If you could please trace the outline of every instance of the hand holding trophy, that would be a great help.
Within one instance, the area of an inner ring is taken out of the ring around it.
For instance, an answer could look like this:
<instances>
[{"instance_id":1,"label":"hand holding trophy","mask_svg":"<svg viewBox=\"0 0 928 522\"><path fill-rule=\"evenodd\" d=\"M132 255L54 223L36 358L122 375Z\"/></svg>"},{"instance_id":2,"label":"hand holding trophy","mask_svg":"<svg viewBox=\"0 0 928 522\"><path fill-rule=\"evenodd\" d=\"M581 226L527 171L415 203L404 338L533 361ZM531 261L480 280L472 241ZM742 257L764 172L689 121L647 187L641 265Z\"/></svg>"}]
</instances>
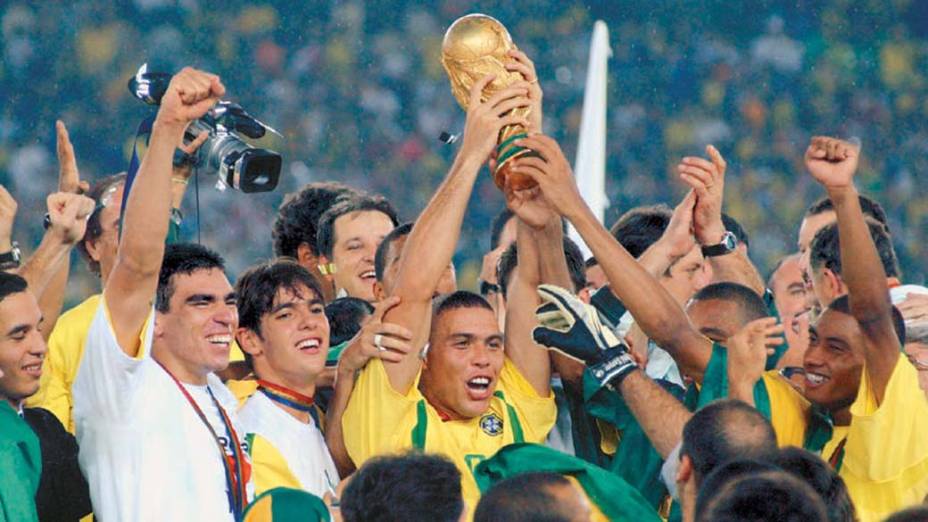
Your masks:
<instances>
[{"instance_id":1,"label":"hand holding trophy","mask_svg":"<svg viewBox=\"0 0 928 522\"><path fill-rule=\"evenodd\" d=\"M506 67L514 61L511 51L518 51L507 30L498 20L483 14L470 14L458 19L448 29L443 39L441 61L449 77L453 94L461 106L467 111L471 88L478 80L492 73L496 79L483 90L481 101L485 101L498 92L517 82L529 81L537 84L537 78L526 78L521 70L527 67ZM516 141L527 136L527 129L521 124L506 125L498 136L496 152L496 166L493 173L495 185L502 190L509 183L513 189L519 190L533 187L537 184L527 175L511 172L512 161L518 157L533 154L531 150L516 146ZM530 116L533 107L516 107L511 113L533 122L532 116L540 117L540 113ZM540 89L538 89L538 101L540 104Z\"/></svg>"}]
</instances>

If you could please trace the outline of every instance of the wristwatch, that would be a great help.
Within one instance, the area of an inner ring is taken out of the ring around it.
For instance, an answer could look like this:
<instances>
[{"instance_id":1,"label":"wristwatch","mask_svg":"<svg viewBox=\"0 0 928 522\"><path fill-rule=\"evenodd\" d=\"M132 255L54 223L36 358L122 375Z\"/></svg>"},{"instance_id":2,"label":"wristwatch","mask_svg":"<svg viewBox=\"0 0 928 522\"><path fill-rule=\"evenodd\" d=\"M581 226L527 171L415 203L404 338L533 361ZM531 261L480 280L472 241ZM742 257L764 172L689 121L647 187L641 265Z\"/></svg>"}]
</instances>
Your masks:
<instances>
[{"instance_id":1,"label":"wristwatch","mask_svg":"<svg viewBox=\"0 0 928 522\"><path fill-rule=\"evenodd\" d=\"M724 255L733 252L738 244L737 238L731 231L726 231L722 238L720 243L713 245L705 245L700 248L704 257L714 257Z\"/></svg>"},{"instance_id":2,"label":"wristwatch","mask_svg":"<svg viewBox=\"0 0 928 522\"><path fill-rule=\"evenodd\" d=\"M0 253L0 270L8 270L17 268L20 266L21 254L18 243L14 241L11 244L12 247L10 251L4 253Z\"/></svg>"}]
</instances>

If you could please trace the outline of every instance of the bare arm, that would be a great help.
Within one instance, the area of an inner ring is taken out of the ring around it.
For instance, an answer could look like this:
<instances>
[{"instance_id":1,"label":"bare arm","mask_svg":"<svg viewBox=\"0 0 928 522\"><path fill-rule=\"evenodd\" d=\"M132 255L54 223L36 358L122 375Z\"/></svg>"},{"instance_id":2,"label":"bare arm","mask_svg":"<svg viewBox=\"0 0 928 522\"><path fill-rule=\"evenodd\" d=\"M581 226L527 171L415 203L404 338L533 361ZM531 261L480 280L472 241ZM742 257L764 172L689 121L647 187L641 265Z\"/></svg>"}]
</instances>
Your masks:
<instances>
[{"instance_id":1,"label":"bare arm","mask_svg":"<svg viewBox=\"0 0 928 522\"><path fill-rule=\"evenodd\" d=\"M554 140L544 136L533 136L521 141L520 145L538 151L545 159L520 157L515 166L518 171L530 176L538 182L548 202L562 215L570 220L602 266L612 290L628 308L646 335L671 354L685 373L700 382L711 355L711 342L696 331L683 311L673 298L600 224L579 195L568 163Z\"/></svg>"},{"instance_id":2,"label":"bare arm","mask_svg":"<svg viewBox=\"0 0 928 522\"><path fill-rule=\"evenodd\" d=\"M842 276L848 288L850 310L866 337L865 362L877 401L881 402L887 385L900 355L900 342L893 327L892 306L886 282L886 275L859 204L859 197L853 182L859 160L860 146L832 138L814 137L805 154L806 166L814 178L825 187L836 211L843 272Z\"/></svg>"},{"instance_id":3,"label":"bare arm","mask_svg":"<svg viewBox=\"0 0 928 522\"><path fill-rule=\"evenodd\" d=\"M172 161L174 150L189 122L205 114L226 91L217 76L187 68L173 77L164 97L152 130L149 148L142 162L127 200L121 239L115 265L105 285L104 298L119 345L127 355L134 357L138 353L140 332L151 309L163 256L172 197L171 186Z\"/></svg>"},{"instance_id":4,"label":"bare arm","mask_svg":"<svg viewBox=\"0 0 928 522\"><path fill-rule=\"evenodd\" d=\"M502 91L485 102L480 102L483 89L494 78L488 75L476 83L472 89L463 142L459 153L447 176L413 226L402 252L394 295L401 297L401 303L387 313L386 320L412 330L414 346L422 347L428 339L431 300L443 272L451 261L458 239L464 215L477 175L493 149L499 130L505 125L515 123L528 124L521 117L505 114L513 108L527 105L526 88L521 83ZM409 353L399 363L385 365L391 386L399 393L406 393L413 383L421 365L418 353Z\"/></svg>"},{"instance_id":5,"label":"bare arm","mask_svg":"<svg viewBox=\"0 0 928 522\"><path fill-rule=\"evenodd\" d=\"M705 150L712 161L697 157L684 157L678 168L681 179L689 185L697 195L697 201L694 213L694 229L698 243L704 246L720 243L726 231L721 216L724 188L724 181L727 164L717 149L710 144ZM744 254L737 250L727 254L708 258L709 263L713 270L713 282L733 282L749 287L759 295L764 295L765 285L756 268Z\"/></svg>"},{"instance_id":6,"label":"bare arm","mask_svg":"<svg viewBox=\"0 0 928 522\"><path fill-rule=\"evenodd\" d=\"M408 353L413 352L411 343L412 333L408 329L382 321L385 312L396 306L400 301L396 296L389 297L377 304L373 313L356 336L352 339L339 358L334 387L334 394L330 402L326 416L326 425L325 440L341 477L346 477L355 470L355 465L348 454L344 441L342 418L349 402L358 372L374 357L380 358L385 362L398 362ZM384 349L377 347L377 340Z\"/></svg>"},{"instance_id":7,"label":"bare arm","mask_svg":"<svg viewBox=\"0 0 928 522\"><path fill-rule=\"evenodd\" d=\"M620 391L624 400L649 439L662 458L666 459L682 439L683 428L692 415L681 402L651 379L646 376L643 371L635 370L620 382Z\"/></svg>"}]
</instances>

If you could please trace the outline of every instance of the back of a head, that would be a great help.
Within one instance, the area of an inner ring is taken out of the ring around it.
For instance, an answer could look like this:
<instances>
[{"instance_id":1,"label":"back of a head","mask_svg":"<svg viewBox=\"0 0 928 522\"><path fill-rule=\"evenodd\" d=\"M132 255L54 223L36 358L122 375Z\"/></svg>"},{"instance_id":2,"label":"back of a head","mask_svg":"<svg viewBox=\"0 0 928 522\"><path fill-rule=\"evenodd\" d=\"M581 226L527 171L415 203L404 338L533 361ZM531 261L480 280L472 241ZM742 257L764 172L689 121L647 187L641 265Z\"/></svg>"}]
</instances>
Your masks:
<instances>
[{"instance_id":1,"label":"back of a head","mask_svg":"<svg viewBox=\"0 0 928 522\"><path fill-rule=\"evenodd\" d=\"M727 461L739 458L755 459L764 461L770 460L775 453L777 447L775 431L769 421L755 409L740 401L729 399L715 401L697 411L684 427L681 454L689 457L692 462L697 485L716 468Z\"/></svg>"},{"instance_id":2,"label":"back of a head","mask_svg":"<svg viewBox=\"0 0 928 522\"><path fill-rule=\"evenodd\" d=\"M668 225L672 215L672 211L667 205L659 204L657 205L636 207L626 212L614 223L610 229L611 234L633 257L637 258L662 236Z\"/></svg>"},{"instance_id":3,"label":"back of a head","mask_svg":"<svg viewBox=\"0 0 928 522\"><path fill-rule=\"evenodd\" d=\"M491 223L490 234L490 250L495 250L499 245L501 236L507 224L515 215L508 207L504 207L494 218Z\"/></svg>"},{"instance_id":4,"label":"back of a head","mask_svg":"<svg viewBox=\"0 0 928 522\"><path fill-rule=\"evenodd\" d=\"M373 306L365 300L352 297L343 297L334 300L325 307L325 314L330 324L330 345L335 346L353 338L361 328L364 321L374 310Z\"/></svg>"},{"instance_id":5,"label":"back of a head","mask_svg":"<svg viewBox=\"0 0 928 522\"><path fill-rule=\"evenodd\" d=\"M886 213L882 206L876 200L864 195L859 195L859 202L864 215L882 224L888 232L888 221ZM834 211L834 203L826 196L821 198L808 207L806 211L806 216L813 216L828 212Z\"/></svg>"},{"instance_id":6,"label":"back of a head","mask_svg":"<svg viewBox=\"0 0 928 522\"><path fill-rule=\"evenodd\" d=\"M827 522L826 509L820 497L812 488L797 478L783 471L762 471L739 476L727 481L718 488L714 489L710 498L705 499L705 503L698 508L696 518L697 522L739 522L746 521L759 522L763 521L778 522Z\"/></svg>"},{"instance_id":7,"label":"back of a head","mask_svg":"<svg viewBox=\"0 0 928 522\"><path fill-rule=\"evenodd\" d=\"M813 269L827 268L839 276L842 274L842 268L839 233L837 223L832 223L820 229L813 238L810 244L810 264ZM892 239L883 225L868 218L867 223L870 234L876 248L887 277L900 277L900 272L896 254L892 243Z\"/></svg>"},{"instance_id":8,"label":"back of a head","mask_svg":"<svg viewBox=\"0 0 928 522\"><path fill-rule=\"evenodd\" d=\"M168 311L170 300L174 292L173 276L178 275L186 275L201 270L217 269L224 271L225 267L223 258L214 251L204 246L194 243L174 243L166 246L159 275L156 299L156 310L163 313Z\"/></svg>"},{"instance_id":9,"label":"back of a head","mask_svg":"<svg viewBox=\"0 0 928 522\"><path fill-rule=\"evenodd\" d=\"M315 250L317 255L323 255L331 258L334 245L336 240L334 228L335 222L339 217L356 212L381 212L391 220L394 226L399 224L397 212L388 200L380 195L356 195L337 201L320 216L316 228L316 246Z\"/></svg>"},{"instance_id":10,"label":"back of a head","mask_svg":"<svg viewBox=\"0 0 928 522\"><path fill-rule=\"evenodd\" d=\"M577 293L587 286L586 265L578 245L571 239L565 236L563 242L564 251L569 274L573 285L572 292ZM507 294L508 284L518 263L518 251L516 243L512 243L503 253L500 257L497 269L497 281L505 298Z\"/></svg>"},{"instance_id":11,"label":"back of a head","mask_svg":"<svg viewBox=\"0 0 928 522\"><path fill-rule=\"evenodd\" d=\"M736 305L742 316L741 323L745 324L768 316L768 311L766 305L761 297L749 287L734 282L721 282L711 284L701 289L692 297L693 301L715 300L732 302Z\"/></svg>"},{"instance_id":12,"label":"back of a head","mask_svg":"<svg viewBox=\"0 0 928 522\"><path fill-rule=\"evenodd\" d=\"M473 522L568 522L572 520L571 513L563 511L567 508L554 493L557 488L573 487L569 481L559 474L547 472L535 472L516 475L497 483L482 496L476 508Z\"/></svg>"},{"instance_id":13,"label":"back of a head","mask_svg":"<svg viewBox=\"0 0 928 522\"><path fill-rule=\"evenodd\" d=\"M715 468L702 482L698 491L695 507L695 517L700 518L702 513L706 510L707 506L727 483L755 474L768 471L780 471L780 468L771 462L753 459L737 458L728 461Z\"/></svg>"},{"instance_id":14,"label":"back of a head","mask_svg":"<svg viewBox=\"0 0 928 522\"><path fill-rule=\"evenodd\" d=\"M464 508L461 486L461 474L453 463L443 456L414 453L401 455L377 457L366 462L356 473L345 489L341 498L341 511L344 522L365 522L375 520L387 522L403 522L411 520L421 520L431 522L453 522L458 520Z\"/></svg>"},{"instance_id":15,"label":"back of a head","mask_svg":"<svg viewBox=\"0 0 928 522\"><path fill-rule=\"evenodd\" d=\"M795 447L787 447L780 450L774 460L777 465L785 471L798 478L810 486L821 497L824 502L830 522L852 522L855 518L855 510L844 482L834 469L819 456L806 450Z\"/></svg>"},{"instance_id":16,"label":"back of a head","mask_svg":"<svg viewBox=\"0 0 928 522\"><path fill-rule=\"evenodd\" d=\"M297 258L298 247L304 243L308 245L313 253L318 255L316 248L317 223L322 214L335 203L341 200L358 194L357 190L338 182L315 182L305 185L301 190L286 195L280 207L272 229L272 233L275 255Z\"/></svg>"},{"instance_id":17,"label":"back of a head","mask_svg":"<svg viewBox=\"0 0 928 522\"><path fill-rule=\"evenodd\" d=\"M923 505L913 507L897 512L886 519L885 522L924 522L928 521L928 504L921 504Z\"/></svg>"}]
</instances>

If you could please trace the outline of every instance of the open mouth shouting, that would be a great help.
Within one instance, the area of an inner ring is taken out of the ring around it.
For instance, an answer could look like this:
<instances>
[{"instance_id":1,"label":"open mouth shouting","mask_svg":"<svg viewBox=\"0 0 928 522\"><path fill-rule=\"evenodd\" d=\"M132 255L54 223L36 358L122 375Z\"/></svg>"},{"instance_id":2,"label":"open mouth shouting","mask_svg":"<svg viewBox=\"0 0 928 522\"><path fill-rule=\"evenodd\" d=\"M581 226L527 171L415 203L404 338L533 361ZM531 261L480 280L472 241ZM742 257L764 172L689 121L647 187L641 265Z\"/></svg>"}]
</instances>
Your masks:
<instances>
[{"instance_id":1,"label":"open mouth shouting","mask_svg":"<svg viewBox=\"0 0 928 522\"><path fill-rule=\"evenodd\" d=\"M485 375L480 375L470 378L466 383L467 392L470 399L478 401L488 399L492 394L492 390L491 385L493 381L492 377Z\"/></svg>"}]
</instances>

